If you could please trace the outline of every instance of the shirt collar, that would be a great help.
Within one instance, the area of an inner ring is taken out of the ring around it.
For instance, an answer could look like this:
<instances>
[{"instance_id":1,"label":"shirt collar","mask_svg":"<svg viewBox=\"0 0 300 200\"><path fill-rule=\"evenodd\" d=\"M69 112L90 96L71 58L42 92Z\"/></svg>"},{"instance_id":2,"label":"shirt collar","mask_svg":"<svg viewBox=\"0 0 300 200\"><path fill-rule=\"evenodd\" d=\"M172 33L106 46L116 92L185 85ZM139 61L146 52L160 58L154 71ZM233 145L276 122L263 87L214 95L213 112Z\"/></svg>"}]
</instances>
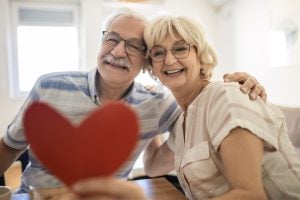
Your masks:
<instances>
[{"instance_id":1,"label":"shirt collar","mask_svg":"<svg viewBox=\"0 0 300 200\"><path fill-rule=\"evenodd\" d=\"M95 68L89 71L88 76L88 84L91 96L95 102L96 98L97 100L97 91L96 84L97 84L96 82L97 78L95 77L99 76L99 74L96 66Z\"/></svg>"},{"instance_id":2,"label":"shirt collar","mask_svg":"<svg viewBox=\"0 0 300 200\"><path fill-rule=\"evenodd\" d=\"M98 102L98 94L96 84L98 84L99 77L100 75L98 70L96 66L95 68L89 71L88 76L88 80L89 88L91 96L95 102ZM132 94L135 82L133 82L130 86L126 92L123 96L122 99L124 99L126 102L131 95Z\"/></svg>"}]
</instances>

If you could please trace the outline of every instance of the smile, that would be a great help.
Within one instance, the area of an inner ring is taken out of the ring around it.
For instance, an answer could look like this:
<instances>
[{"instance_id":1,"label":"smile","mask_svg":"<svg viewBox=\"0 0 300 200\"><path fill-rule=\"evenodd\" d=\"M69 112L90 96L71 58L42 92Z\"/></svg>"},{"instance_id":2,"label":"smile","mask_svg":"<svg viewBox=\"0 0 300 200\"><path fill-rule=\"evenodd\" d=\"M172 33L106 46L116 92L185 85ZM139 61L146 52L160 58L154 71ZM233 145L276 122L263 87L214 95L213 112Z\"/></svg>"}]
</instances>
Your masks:
<instances>
[{"instance_id":1,"label":"smile","mask_svg":"<svg viewBox=\"0 0 300 200\"><path fill-rule=\"evenodd\" d=\"M116 68L120 68L124 70L130 71L130 68L126 66L120 65L116 63L110 62L105 60L104 63L104 64L109 65Z\"/></svg>"},{"instance_id":2,"label":"smile","mask_svg":"<svg viewBox=\"0 0 300 200\"><path fill-rule=\"evenodd\" d=\"M175 69L171 70L167 70L163 72L167 75L177 74L182 72L183 71L185 70L183 69Z\"/></svg>"}]
</instances>

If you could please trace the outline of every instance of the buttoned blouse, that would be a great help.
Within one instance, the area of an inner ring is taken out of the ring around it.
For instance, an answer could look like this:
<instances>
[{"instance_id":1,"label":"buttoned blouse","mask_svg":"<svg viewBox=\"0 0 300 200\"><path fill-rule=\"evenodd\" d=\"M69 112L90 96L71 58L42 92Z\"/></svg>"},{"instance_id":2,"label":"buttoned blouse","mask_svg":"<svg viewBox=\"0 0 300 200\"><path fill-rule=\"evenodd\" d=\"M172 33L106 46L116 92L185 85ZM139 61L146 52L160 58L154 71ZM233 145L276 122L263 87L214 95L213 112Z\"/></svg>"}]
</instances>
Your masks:
<instances>
[{"instance_id":1,"label":"buttoned blouse","mask_svg":"<svg viewBox=\"0 0 300 200\"><path fill-rule=\"evenodd\" d=\"M283 114L274 106L259 99L255 101L250 101L247 95L241 93L238 84L213 82L206 87L204 89L188 107L185 120L182 113L174 128L174 134L169 136L168 143L175 154L175 165L177 174L181 185L186 195L190 199L196 199L200 200L218 196L224 194L229 190L229 186L223 173L223 168L221 160L218 156L217 151L224 138L229 134L231 130L237 127L241 127L249 130L258 137L263 140L265 152L263 157L262 170L263 183L266 191L270 199L280 200L287 199L300 199L300 162L296 155L294 148L289 140ZM186 130L183 132L183 123L185 123Z\"/></svg>"}]
</instances>

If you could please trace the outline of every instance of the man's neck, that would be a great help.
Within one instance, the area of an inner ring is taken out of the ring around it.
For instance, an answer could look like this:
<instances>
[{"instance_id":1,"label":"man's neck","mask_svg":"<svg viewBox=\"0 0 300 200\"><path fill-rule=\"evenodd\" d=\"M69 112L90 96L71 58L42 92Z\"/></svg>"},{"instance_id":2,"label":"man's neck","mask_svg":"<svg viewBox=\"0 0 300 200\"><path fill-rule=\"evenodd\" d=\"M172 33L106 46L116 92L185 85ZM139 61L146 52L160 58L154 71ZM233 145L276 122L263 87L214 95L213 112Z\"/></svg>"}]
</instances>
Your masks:
<instances>
[{"instance_id":1,"label":"man's neck","mask_svg":"<svg viewBox=\"0 0 300 200\"><path fill-rule=\"evenodd\" d=\"M104 105L110 102L115 101L121 100L129 91L133 83L126 85L111 85L107 84L102 80L104 79L99 78L97 90L99 100L101 105Z\"/></svg>"}]
</instances>

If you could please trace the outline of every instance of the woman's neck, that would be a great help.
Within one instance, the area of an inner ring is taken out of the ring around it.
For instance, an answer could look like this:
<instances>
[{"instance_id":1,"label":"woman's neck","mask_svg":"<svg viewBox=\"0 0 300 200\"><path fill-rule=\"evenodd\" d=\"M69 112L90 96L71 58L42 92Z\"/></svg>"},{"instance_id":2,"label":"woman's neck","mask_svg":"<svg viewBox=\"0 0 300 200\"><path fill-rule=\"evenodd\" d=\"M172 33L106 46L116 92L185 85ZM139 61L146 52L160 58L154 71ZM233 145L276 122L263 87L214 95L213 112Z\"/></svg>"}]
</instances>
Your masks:
<instances>
[{"instance_id":1,"label":"woman's neck","mask_svg":"<svg viewBox=\"0 0 300 200\"><path fill-rule=\"evenodd\" d=\"M181 87L178 92L172 91L172 92L177 101L183 110L185 113L188 107L193 101L203 90L209 83L209 81L207 80L203 80L199 78L191 87L182 89Z\"/></svg>"}]
</instances>

